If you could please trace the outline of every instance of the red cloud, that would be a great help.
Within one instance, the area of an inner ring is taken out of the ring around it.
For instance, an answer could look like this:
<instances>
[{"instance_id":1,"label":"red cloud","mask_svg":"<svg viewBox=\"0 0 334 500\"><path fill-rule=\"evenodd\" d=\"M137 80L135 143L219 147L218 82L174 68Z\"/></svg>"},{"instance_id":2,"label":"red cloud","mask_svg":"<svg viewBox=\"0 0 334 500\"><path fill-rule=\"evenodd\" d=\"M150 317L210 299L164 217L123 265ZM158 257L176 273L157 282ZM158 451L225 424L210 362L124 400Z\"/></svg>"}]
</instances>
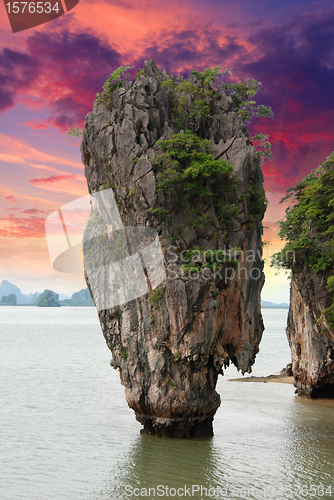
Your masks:
<instances>
[{"instance_id":1,"label":"red cloud","mask_svg":"<svg viewBox=\"0 0 334 500\"><path fill-rule=\"evenodd\" d=\"M29 238L30 237L40 238L45 236L45 219L33 216L29 218L21 218L15 217L12 213L6 217L0 218L0 236L7 237Z\"/></svg>"},{"instance_id":2,"label":"red cloud","mask_svg":"<svg viewBox=\"0 0 334 500\"><path fill-rule=\"evenodd\" d=\"M51 110L52 116L44 122L38 120L24 123L31 128L46 128L48 124L52 124L64 132L72 125L82 126L87 113L90 109L97 91L101 91L104 83L110 73L121 64L121 55L107 43L97 37L87 33L70 33L67 29L64 33L54 32L35 32L26 38L26 52L5 48L0 53L0 112L15 105L19 97L23 95L29 106L37 100Z\"/></svg>"},{"instance_id":3,"label":"red cloud","mask_svg":"<svg viewBox=\"0 0 334 500\"><path fill-rule=\"evenodd\" d=\"M278 24L254 23L245 30L240 23L241 19L238 13L238 25L226 24L227 20L214 19L214 24L206 24L208 19L192 18L188 7L178 11L179 22L161 23L165 16L147 19L147 14L152 14L151 1L140 9L140 20L136 8L126 10L124 2L117 2L117 25L111 39L119 44L117 50L112 47L104 30L109 18L101 9L97 19L104 27L94 33L75 32L76 25L70 30L36 31L26 37L26 51L4 49L0 55L0 74L4 83L0 85L0 110L12 105L19 93L40 103L49 108L51 117L45 121L27 122L30 127L53 125L64 131L71 125L81 126L87 112L91 107L96 92L100 92L108 75L121 64L134 64L136 68L142 66L144 60L154 58L157 64L173 73L188 73L193 68L200 70L217 65L228 66L242 79L252 77L264 83L258 97L259 103L272 106L276 118L272 122L259 120L249 129L268 133L273 144L274 162L264 163L264 172L268 186L274 189L276 184L284 189L293 185L319 164L333 150L334 76L333 59L334 43L333 34L334 8L319 8L314 14L306 13ZM61 176L44 179L31 179L31 183L49 190L59 188L55 181L62 180ZM124 46L122 38L125 25L130 26L131 35ZM3 161L15 161L8 153ZM169 16L171 10L164 7L162 11Z\"/></svg>"},{"instance_id":4,"label":"red cloud","mask_svg":"<svg viewBox=\"0 0 334 500\"><path fill-rule=\"evenodd\" d=\"M17 202L16 198L12 195L5 197L5 199L10 201L13 202Z\"/></svg>"},{"instance_id":5,"label":"red cloud","mask_svg":"<svg viewBox=\"0 0 334 500\"><path fill-rule=\"evenodd\" d=\"M37 119L39 120L32 120L28 122L23 122L23 125L27 125L29 128L38 130L41 129L46 129L50 126L48 124L41 119Z\"/></svg>"},{"instance_id":6,"label":"red cloud","mask_svg":"<svg viewBox=\"0 0 334 500\"><path fill-rule=\"evenodd\" d=\"M70 180L75 179L78 177L76 175L72 174L68 175L65 175L53 176L46 178L38 178L29 180L30 183L34 185L36 185L46 183L52 183L61 181L66 180Z\"/></svg>"},{"instance_id":7,"label":"red cloud","mask_svg":"<svg viewBox=\"0 0 334 500\"><path fill-rule=\"evenodd\" d=\"M299 102L298 102L292 98L288 98L286 103L285 106L286 110L289 111L290 111L295 114L300 113L302 110L302 104Z\"/></svg>"},{"instance_id":8,"label":"red cloud","mask_svg":"<svg viewBox=\"0 0 334 500\"><path fill-rule=\"evenodd\" d=\"M22 213L27 214L34 215L44 213L49 213L44 210L42 210L34 208L29 208L31 209L26 209L22 211Z\"/></svg>"}]
</instances>

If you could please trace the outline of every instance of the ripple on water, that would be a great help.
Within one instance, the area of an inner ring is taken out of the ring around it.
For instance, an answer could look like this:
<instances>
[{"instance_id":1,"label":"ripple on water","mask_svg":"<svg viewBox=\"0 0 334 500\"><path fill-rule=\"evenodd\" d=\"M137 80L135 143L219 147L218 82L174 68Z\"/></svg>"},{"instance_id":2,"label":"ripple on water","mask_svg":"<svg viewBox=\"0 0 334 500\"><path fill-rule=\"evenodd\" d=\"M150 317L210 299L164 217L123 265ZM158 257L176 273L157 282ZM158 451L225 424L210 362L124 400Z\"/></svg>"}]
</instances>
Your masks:
<instances>
[{"instance_id":1,"label":"ripple on water","mask_svg":"<svg viewBox=\"0 0 334 500\"><path fill-rule=\"evenodd\" d=\"M300 485L310 488L312 484L328 486L333 479L334 453L334 422L333 401L309 401L296 398L292 385L228 382L227 378L241 375L229 369L225 377L219 379L218 390L223 401L214 421L215 437L209 440L177 440L153 438L139 435L140 426L135 420L133 412L127 408L118 373L109 368L110 355L103 338L94 308L74 308L46 309L22 307L0 308L1 333L0 338L0 398L1 500L73 500L122 499L129 498L126 488L167 486L176 488L197 485L227 488L229 500L236 498L259 499L306 499L296 489ZM289 360L289 351L285 335L286 310L264 310L265 333L254 371L257 376L278 372ZM280 497L280 486L296 488ZM206 497L197 493L191 498L198 499ZM211 498L225 498L217 494ZM332 498L327 493L321 498ZM248 492L242 492L241 488L248 488ZM155 498L172 498L166 495Z\"/></svg>"}]
</instances>

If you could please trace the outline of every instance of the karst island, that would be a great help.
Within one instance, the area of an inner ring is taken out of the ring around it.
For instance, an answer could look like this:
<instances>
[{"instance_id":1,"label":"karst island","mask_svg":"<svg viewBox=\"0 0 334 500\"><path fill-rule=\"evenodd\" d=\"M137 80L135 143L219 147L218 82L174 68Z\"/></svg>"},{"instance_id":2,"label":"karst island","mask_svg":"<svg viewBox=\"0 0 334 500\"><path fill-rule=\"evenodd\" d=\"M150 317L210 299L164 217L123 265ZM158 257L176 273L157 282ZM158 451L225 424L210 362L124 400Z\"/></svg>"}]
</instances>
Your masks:
<instances>
[{"instance_id":1,"label":"karst island","mask_svg":"<svg viewBox=\"0 0 334 500\"><path fill-rule=\"evenodd\" d=\"M128 404L143 427L142 432L150 435L183 438L213 435L213 418L224 397L215 391L218 376L232 362L243 374L251 372L264 329L261 313L260 296L264 281L262 250L263 218L267 203L263 186L262 158L271 156L270 145L265 134L250 137L246 124L254 117L273 117L271 109L254 101L261 84L253 79L233 82L228 71L219 67L200 72L193 70L188 78L173 77L150 60L133 76L129 67L118 68L105 83L103 91L96 95L93 111L87 115L82 137L81 150L89 191L93 199L91 216L86 228L83 249L86 281L98 310L101 327L112 356L111 365L119 371ZM295 357L293 368L299 392L312 392L312 385L331 383L333 370L332 327L325 318L323 308L318 309L313 321L311 302L316 296L303 299L308 282L321 291L324 306L329 307L331 293L325 281L329 274L319 275L310 262L297 262L294 272L288 330L291 347ZM322 368L310 362L306 365L305 329L317 333L316 354ZM319 376L307 375L309 369L318 370ZM307 265L308 281L300 278L305 269ZM294 265L282 257L281 266ZM141 280L146 280L146 287L140 288ZM298 325L304 320L303 331ZM282 229L284 238L288 229Z\"/></svg>"}]
</instances>

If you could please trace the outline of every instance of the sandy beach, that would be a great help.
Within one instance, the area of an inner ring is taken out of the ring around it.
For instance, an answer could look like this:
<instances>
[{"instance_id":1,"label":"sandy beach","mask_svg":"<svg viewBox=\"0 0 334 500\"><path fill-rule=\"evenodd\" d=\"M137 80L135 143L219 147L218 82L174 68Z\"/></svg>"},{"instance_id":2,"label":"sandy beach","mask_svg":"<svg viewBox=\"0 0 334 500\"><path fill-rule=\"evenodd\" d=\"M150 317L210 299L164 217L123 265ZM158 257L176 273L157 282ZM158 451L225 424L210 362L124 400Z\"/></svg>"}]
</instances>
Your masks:
<instances>
[{"instance_id":1,"label":"sandy beach","mask_svg":"<svg viewBox=\"0 0 334 500\"><path fill-rule=\"evenodd\" d=\"M247 377L243 377L235 379L230 379L229 382L260 382L265 383L269 382L278 383L293 384L293 380L294 380L293 376L289 376L285 374L283 375L271 375L264 377L257 377L253 376Z\"/></svg>"}]
</instances>

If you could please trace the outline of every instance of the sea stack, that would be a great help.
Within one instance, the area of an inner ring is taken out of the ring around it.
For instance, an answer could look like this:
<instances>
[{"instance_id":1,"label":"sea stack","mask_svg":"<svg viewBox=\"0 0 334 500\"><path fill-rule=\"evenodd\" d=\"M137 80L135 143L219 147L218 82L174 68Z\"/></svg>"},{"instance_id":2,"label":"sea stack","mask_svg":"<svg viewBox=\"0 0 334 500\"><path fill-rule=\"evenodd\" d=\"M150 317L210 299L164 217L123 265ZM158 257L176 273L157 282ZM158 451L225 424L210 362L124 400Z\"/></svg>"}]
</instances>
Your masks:
<instances>
[{"instance_id":1,"label":"sea stack","mask_svg":"<svg viewBox=\"0 0 334 500\"><path fill-rule=\"evenodd\" d=\"M295 273L292 280L290 295L290 304L287 327L287 335L291 351L292 365L292 370L296 392L300 395L314 397L323 397L334 396L334 330L323 312L333 303L333 298L326 288L329 272L317 274L309 267L305 266L303 272Z\"/></svg>"},{"instance_id":2,"label":"sea stack","mask_svg":"<svg viewBox=\"0 0 334 500\"><path fill-rule=\"evenodd\" d=\"M292 370L296 391L300 396L321 397L334 396L334 252L333 248L334 222L333 210L334 200L334 152L328 158L293 188L289 190L285 199L292 199L293 203L286 209L286 217L279 222L281 229L280 234L286 241L284 248L274 256L274 264L291 271L290 305L287 326L287 336L291 350Z\"/></svg>"},{"instance_id":3,"label":"sea stack","mask_svg":"<svg viewBox=\"0 0 334 500\"><path fill-rule=\"evenodd\" d=\"M143 427L142 432L152 435L184 438L213 435L212 421L221 400L215 389L218 376L231 361L243 373L251 371L264 329L260 307L260 294L264 281L262 254L262 220L266 205L260 161L244 127L236 100L222 92L206 91L202 76L194 73L185 82L161 71L151 59L133 80L123 80L119 86L111 82L104 95L97 97L92 112L87 115L81 148L89 192L95 193L112 188L123 226L152 227L157 233L162 250L165 278L159 287L142 296L123 304L99 310L99 319L106 342L112 353L111 365L119 371L128 404ZM92 282L91 252L100 252L101 238L94 243L83 247L87 284L96 303Z\"/></svg>"}]
</instances>

